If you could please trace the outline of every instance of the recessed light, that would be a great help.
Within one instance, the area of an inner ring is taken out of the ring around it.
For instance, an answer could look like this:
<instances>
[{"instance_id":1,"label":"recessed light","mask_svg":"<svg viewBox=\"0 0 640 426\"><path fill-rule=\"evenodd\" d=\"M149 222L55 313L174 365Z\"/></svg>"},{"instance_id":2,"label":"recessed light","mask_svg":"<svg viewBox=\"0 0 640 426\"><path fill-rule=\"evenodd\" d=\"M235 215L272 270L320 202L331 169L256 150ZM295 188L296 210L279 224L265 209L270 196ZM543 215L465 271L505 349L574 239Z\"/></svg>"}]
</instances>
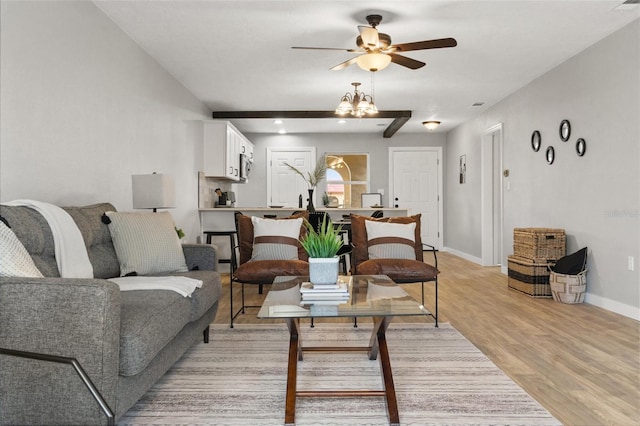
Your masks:
<instances>
[{"instance_id":1,"label":"recessed light","mask_svg":"<svg viewBox=\"0 0 640 426\"><path fill-rule=\"evenodd\" d=\"M285 134L287 133L285 129L281 129L277 132L280 134Z\"/></svg>"},{"instance_id":2,"label":"recessed light","mask_svg":"<svg viewBox=\"0 0 640 426\"><path fill-rule=\"evenodd\" d=\"M277 120L274 120L274 124L281 125L279 124L283 124L283 120L279 119L275 119Z\"/></svg>"},{"instance_id":3,"label":"recessed light","mask_svg":"<svg viewBox=\"0 0 640 426\"><path fill-rule=\"evenodd\" d=\"M340 124L345 124L346 122L346 120L338 120L337 123Z\"/></svg>"}]
</instances>

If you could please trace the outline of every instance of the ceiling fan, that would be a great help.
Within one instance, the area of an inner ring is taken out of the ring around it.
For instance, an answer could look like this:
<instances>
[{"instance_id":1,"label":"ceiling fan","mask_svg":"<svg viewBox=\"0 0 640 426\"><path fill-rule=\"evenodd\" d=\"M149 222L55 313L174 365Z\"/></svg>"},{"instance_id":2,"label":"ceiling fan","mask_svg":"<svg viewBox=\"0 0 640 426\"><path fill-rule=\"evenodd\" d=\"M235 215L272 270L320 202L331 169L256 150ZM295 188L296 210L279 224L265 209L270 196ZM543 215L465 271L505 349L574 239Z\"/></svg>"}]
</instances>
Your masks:
<instances>
[{"instance_id":1,"label":"ceiling fan","mask_svg":"<svg viewBox=\"0 0 640 426\"><path fill-rule=\"evenodd\" d=\"M426 65L425 63L399 54L397 53L419 50L454 47L458 44L454 38L445 38L398 44L391 44L391 38L388 34L380 33L376 28L382 20L382 15L368 15L366 19L370 26L357 26L360 34L356 39L357 49L330 48L318 47L291 47L295 49L338 50L359 54L357 56L335 66L329 70L341 70L355 63L365 70L374 72L386 68L392 62L411 69L418 69Z\"/></svg>"}]
</instances>

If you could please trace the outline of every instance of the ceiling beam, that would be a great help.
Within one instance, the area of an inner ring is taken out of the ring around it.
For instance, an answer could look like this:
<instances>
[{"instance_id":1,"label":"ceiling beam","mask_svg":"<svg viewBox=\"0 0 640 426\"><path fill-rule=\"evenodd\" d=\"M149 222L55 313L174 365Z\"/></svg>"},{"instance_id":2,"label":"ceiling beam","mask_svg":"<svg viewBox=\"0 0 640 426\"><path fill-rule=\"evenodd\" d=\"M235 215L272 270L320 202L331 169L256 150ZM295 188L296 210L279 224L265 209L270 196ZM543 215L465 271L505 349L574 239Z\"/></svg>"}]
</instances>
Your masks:
<instances>
[{"instance_id":1,"label":"ceiling beam","mask_svg":"<svg viewBox=\"0 0 640 426\"><path fill-rule=\"evenodd\" d=\"M212 118L217 119L312 119L336 118L335 111L218 111L212 113ZM372 119L389 118L393 119L390 125L383 131L383 138L391 138L411 117L413 113L409 110L391 110L389 111L379 111L378 114L371 116L364 116L359 118L348 116L344 116L345 119Z\"/></svg>"}]
</instances>

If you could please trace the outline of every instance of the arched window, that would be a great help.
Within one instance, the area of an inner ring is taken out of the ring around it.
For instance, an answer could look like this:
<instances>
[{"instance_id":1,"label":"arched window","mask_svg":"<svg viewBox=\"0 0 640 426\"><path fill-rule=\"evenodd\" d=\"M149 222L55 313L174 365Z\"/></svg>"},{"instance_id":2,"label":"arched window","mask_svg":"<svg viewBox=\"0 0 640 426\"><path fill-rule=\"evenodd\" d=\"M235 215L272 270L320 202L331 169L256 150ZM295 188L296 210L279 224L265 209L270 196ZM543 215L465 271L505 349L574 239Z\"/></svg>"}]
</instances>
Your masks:
<instances>
[{"instance_id":1,"label":"arched window","mask_svg":"<svg viewBox=\"0 0 640 426\"><path fill-rule=\"evenodd\" d=\"M326 178L327 184L328 206L351 208L361 207L361 194L369 192L368 154L364 153L326 153L327 171Z\"/></svg>"}]
</instances>

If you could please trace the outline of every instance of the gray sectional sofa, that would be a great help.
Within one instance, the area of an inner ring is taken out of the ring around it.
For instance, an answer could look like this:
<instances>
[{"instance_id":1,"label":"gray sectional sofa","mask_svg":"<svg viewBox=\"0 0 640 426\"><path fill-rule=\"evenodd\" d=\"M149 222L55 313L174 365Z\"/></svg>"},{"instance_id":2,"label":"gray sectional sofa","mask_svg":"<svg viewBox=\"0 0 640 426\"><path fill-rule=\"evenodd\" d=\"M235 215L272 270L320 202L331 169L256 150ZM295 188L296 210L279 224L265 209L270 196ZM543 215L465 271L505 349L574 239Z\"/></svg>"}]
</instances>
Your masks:
<instances>
[{"instance_id":1,"label":"gray sectional sofa","mask_svg":"<svg viewBox=\"0 0 640 426\"><path fill-rule=\"evenodd\" d=\"M0 214L28 251L44 278L0 277L0 348L75 358L79 362L118 420L198 339L208 342L209 325L216 315L221 289L215 250L212 246L185 244L183 248L189 271L178 274L204 281L189 298L168 290L120 291L118 285L105 279L120 276L119 264L107 225L102 220L104 212L116 210L110 203L65 208L81 230L94 271L94 279L61 279L56 263L53 237L47 221L36 211L26 207L0 206ZM86 387L70 365L60 364L0 354L0 425L38 424L107 424L107 418Z\"/></svg>"}]
</instances>

